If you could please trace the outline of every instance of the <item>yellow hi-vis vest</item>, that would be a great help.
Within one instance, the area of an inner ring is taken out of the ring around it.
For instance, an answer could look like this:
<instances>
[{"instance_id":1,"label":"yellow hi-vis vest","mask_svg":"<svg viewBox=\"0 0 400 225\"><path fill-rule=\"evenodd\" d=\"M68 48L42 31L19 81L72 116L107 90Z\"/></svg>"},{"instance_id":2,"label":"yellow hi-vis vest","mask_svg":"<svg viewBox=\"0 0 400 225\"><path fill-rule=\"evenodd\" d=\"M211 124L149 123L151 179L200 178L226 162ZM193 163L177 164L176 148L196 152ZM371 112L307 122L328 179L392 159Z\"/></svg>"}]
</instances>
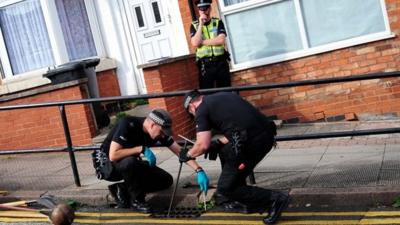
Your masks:
<instances>
[{"instance_id":1,"label":"yellow hi-vis vest","mask_svg":"<svg viewBox=\"0 0 400 225\"><path fill-rule=\"evenodd\" d=\"M197 48L196 53L196 57L198 58L202 58L216 56L220 56L224 55L225 49L224 45L208 46L204 45L202 46ZM203 39L210 39L214 38L218 36L218 29L219 19L215 18L212 18L207 26L203 25L202 30L202 35ZM192 24L197 32L198 26L198 21L194 21Z\"/></svg>"}]
</instances>

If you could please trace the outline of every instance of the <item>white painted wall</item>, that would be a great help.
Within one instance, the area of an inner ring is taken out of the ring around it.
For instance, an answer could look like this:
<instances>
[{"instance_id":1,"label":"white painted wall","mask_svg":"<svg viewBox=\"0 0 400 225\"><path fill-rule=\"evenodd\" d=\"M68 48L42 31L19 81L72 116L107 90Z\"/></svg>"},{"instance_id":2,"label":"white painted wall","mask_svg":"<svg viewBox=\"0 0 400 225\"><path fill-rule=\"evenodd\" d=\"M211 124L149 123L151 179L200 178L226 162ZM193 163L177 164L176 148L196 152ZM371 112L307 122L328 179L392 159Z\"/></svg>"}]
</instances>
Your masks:
<instances>
[{"instance_id":1,"label":"white painted wall","mask_svg":"<svg viewBox=\"0 0 400 225\"><path fill-rule=\"evenodd\" d=\"M131 34L127 20L124 0L94 0L97 17L107 57L115 59L117 63L117 73L120 89L122 95L133 95L146 93L146 90L142 70L137 69L140 54L137 54L134 46L136 42L135 35ZM171 23L173 37L171 37L173 48L173 57L189 54L189 47L188 47L184 31L181 15L179 9L178 0L165 0L169 2L167 3L169 13L167 21Z\"/></svg>"},{"instance_id":2,"label":"white painted wall","mask_svg":"<svg viewBox=\"0 0 400 225\"><path fill-rule=\"evenodd\" d=\"M172 42L173 50L173 56L175 57L189 54L189 46L188 46L185 33L181 14L179 9L179 5L178 0L167 0L168 2L167 7L168 5L168 10L170 13L169 22L171 22L172 31L173 37L171 38Z\"/></svg>"},{"instance_id":3,"label":"white painted wall","mask_svg":"<svg viewBox=\"0 0 400 225\"><path fill-rule=\"evenodd\" d=\"M127 46L129 45L126 35L126 31L124 27L123 19L120 6L118 0L95 0L95 6L101 33L107 56L116 60L117 64L117 73L120 89L122 95L134 95L142 93L144 89L138 82L137 76L141 76L141 72L136 67L137 63L136 58L132 56Z\"/></svg>"}]
</instances>

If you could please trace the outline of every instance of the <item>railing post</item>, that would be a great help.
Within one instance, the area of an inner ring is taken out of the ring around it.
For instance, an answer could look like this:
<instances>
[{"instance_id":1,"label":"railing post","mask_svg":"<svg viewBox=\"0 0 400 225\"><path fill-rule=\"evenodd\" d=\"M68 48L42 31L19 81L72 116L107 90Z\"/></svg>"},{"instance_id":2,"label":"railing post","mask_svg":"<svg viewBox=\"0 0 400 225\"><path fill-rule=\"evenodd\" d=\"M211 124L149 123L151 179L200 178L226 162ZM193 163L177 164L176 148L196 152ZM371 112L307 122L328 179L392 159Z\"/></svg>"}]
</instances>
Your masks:
<instances>
[{"instance_id":1,"label":"railing post","mask_svg":"<svg viewBox=\"0 0 400 225\"><path fill-rule=\"evenodd\" d=\"M72 169L76 186L81 187L79 175L76 163L75 156L73 150L71 138L70 134L69 127L66 115L65 109L65 105L60 105L59 108L61 115L64 131L65 136L67 144L67 149L69 153L71 164Z\"/></svg>"}]
</instances>

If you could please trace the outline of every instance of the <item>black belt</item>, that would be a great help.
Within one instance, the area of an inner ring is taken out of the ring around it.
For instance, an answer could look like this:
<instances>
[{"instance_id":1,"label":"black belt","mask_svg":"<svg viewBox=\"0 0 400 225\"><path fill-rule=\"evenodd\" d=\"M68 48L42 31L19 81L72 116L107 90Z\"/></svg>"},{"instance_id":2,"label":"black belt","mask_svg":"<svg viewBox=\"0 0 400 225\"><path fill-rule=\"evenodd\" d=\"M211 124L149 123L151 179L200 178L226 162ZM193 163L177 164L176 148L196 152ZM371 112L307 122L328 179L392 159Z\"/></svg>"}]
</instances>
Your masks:
<instances>
[{"instance_id":1,"label":"black belt","mask_svg":"<svg viewBox=\"0 0 400 225\"><path fill-rule=\"evenodd\" d=\"M225 60L225 56L223 55L221 56L210 57L200 58L198 60L199 62L204 63L216 62L220 61Z\"/></svg>"}]
</instances>

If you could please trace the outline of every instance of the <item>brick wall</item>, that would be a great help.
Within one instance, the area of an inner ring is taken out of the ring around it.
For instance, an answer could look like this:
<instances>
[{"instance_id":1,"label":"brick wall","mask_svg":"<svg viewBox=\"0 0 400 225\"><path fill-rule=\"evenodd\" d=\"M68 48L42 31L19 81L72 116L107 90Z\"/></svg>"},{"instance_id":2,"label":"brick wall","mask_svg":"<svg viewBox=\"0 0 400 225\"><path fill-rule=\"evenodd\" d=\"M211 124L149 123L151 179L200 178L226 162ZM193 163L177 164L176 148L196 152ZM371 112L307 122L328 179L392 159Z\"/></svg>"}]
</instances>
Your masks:
<instances>
[{"instance_id":1,"label":"brick wall","mask_svg":"<svg viewBox=\"0 0 400 225\"><path fill-rule=\"evenodd\" d=\"M194 62L194 56L191 56L172 61L174 62L164 64L157 66L148 67L143 69L148 93L157 93L184 90L190 90L198 86L198 74L196 65ZM175 136L179 134L191 137L193 137L194 131L194 126L185 110L183 108L183 97L179 97L157 98L148 100L151 108L163 108L170 112L173 120L173 130Z\"/></svg>"},{"instance_id":2,"label":"brick wall","mask_svg":"<svg viewBox=\"0 0 400 225\"><path fill-rule=\"evenodd\" d=\"M0 111L0 129L2 132L0 135L0 150L20 149L41 148L47 147L66 146L63 128L60 113L58 107L46 107L42 108L36 108ZM94 124L89 107L86 105L71 105L65 107L73 145L87 145L92 144L91 139L95 132ZM38 103L79 99L87 98L85 90L81 85L76 85L68 87L13 100L1 103L0 106Z\"/></svg>"},{"instance_id":3,"label":"brick wall","mask_svg":"<svg viewBox=\"0 0 400 225\"><path fill-rule=\"evenodd\" d=\"M117 75L114 69L110 70L108 70L100 72L97 73L97 78L99 89L100 98L101 97L107 97L120 96L121 94Z\"/></svg>"},{"instance_id":4,"label":"brick wall","mask_svg":"<svg viewBox=\"0 0 400 225\"><path fill-rule=\"evenodd\" d=\"M367 113L377 114L396 113L400 116L400 79L396 78L380 79L323 85L316 85L272 90L268 91L248 91L241 94L268 115L275 115L280 119L296 122L301 121L312 121L320 119L333 119L338 118L342 115L352 113L359 115ZM239 71L232 74L233 86L260 84L337 77L378 72L400 71L400 4L398 0L386 0L386 5L388 12L391 30L396 36L395 38L369 43L284 62ZM186 33L188 33L191 19L187 1L179 1L181 8Z\"/></svg>"}]
</instances>

